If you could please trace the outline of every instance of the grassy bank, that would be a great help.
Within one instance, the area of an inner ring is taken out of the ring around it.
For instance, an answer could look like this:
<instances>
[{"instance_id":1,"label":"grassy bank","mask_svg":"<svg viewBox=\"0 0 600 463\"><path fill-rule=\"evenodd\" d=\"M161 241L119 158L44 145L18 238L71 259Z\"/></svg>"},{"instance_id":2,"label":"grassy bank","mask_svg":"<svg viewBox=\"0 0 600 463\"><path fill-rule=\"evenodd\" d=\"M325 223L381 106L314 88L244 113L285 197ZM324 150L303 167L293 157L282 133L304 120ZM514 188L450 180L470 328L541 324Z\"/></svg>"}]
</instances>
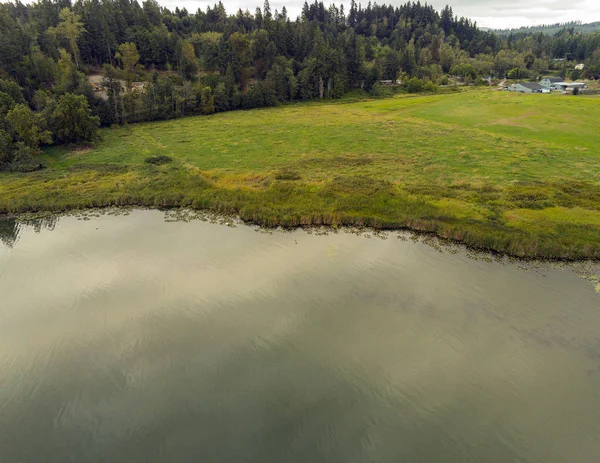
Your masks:
<instances>
[{"instance_id":1,"label":"grassy bank","mask_svg":"<svg viewBox=\"0 0 600 463\"><path fill-rule=\"evenodd\" d=\"M238 214L244 219L266 225L352 224L384 228L406 227L430 232L474 246L522 256L564 258L600 258L600 99L554 95L522 95L496 91L476 91L456 94L398 98L341 104L301 104L272 109L235 112L103 130L103 141L91 150L50 149L46 153L49 169L31 174L0 174L0 213L117 205L188 206ZM146 157L166 155L174 160L162 166L145 163Z\"/></svg>"}]
</instances>

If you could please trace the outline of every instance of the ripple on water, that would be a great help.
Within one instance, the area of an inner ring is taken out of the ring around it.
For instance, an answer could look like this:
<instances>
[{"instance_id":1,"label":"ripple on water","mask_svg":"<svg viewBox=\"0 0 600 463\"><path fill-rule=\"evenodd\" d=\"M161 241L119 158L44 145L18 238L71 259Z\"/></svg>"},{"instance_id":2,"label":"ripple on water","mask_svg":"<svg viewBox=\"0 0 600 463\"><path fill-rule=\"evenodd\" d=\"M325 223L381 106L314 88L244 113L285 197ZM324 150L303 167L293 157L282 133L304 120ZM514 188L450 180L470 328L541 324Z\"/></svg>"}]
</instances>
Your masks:
<instances>
[{"instance_id":1,"label":"ripple on water","mask_svg":"<svg viewBox=\"0 0 600 463\"><path fill-rule=\"evenodd\" d=\"M0 246L0 461L175 463L186 461L251 462L456 462L591 463L600 453L600 326L598 265L531 262L471 251L429 236L359 229L274 230L242 225L236 220L189 211L130 210L126 216L87 212L36 228L24 222L12 247Z\"/></svg>"}]
</instances>

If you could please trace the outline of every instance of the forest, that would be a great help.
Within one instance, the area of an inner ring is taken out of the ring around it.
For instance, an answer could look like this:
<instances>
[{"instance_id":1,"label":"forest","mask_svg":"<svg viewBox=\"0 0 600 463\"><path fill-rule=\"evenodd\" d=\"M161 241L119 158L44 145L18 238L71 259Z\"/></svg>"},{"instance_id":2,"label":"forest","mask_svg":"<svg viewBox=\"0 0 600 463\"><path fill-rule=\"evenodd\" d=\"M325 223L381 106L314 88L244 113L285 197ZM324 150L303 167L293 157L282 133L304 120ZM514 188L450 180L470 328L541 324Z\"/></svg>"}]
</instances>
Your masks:
<instances>
[{"instance_id":1,"label":"forest","mask_svg":"<svg viewBox=\"0 0 600 463\"><path fill-rule=\"evenodd\" d=\"M439 12L427 4L407 3L398 7L369 3L365 6L352 1L347 11L342 6L305 3L300 17L290 18L285 8L273 11L267 1L253 12L240 11L229 13L221 2L203 11L189 12L184 8L172 11L151 0L77 0L40 0L30 4L0 3L0 170L28 172L44 167L39 155L44 145L93 143L101 126L177 118L183 116L278 105L292 100L335 99L357 89L375 96L383 94L382 81L392 82L398 92L435 92L452 77L468 84L485 84L481 76L539 78L558 57L587 64L581 77L596 78L600 75L600 33L583 34L568 26L553 35L538 32L501 35L479 29L473 21L455 16L449 5Z\"/></svg>"}]
</instances>

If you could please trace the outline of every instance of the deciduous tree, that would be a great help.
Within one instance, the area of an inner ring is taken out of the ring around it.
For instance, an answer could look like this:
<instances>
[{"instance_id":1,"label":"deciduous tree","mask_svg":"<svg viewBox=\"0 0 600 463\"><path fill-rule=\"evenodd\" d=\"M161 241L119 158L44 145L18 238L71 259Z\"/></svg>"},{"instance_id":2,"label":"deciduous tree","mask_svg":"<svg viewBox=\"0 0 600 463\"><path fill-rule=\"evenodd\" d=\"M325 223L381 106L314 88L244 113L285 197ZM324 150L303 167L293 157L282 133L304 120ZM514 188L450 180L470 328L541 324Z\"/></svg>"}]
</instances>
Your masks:
<instances>
[{"instance_id":1,"label":"deciduous tree","mask_svg":"<svg viewBox=\"0 0 600 463\"><path fill-rule=\"evenodd\" d=\"M60 23L55 27L50 29L51 33L55 34L59 37L66 39L69 45L69 47L78 69L80 66L80 52L78 44L78 40L82 33L85 31L83 22L81 20L81 16L77 14L72 10L68 8L63 8L60 12L59 19L60 17Z\"/></svg>"},{"instance_id":2,"label":"deciduous tree","mask_svg":"<svg viewBox=\"0 0 600 463\"><path fill-rule=\"evenodd\" d=\"M129 90L131 90L135 75L136 67L139 63L140 55L135 44L135 43L128 42L120 45L116 54L115 57L120 60L122 64L125 81Z\"/></svg>"},{"instance_id":3,"label":"deciduous tree","mask_svg":"<svg viewBox=\"0 0 600 463\"><path fill-rule=\"evenodd\" d=\"M34 112L26 105L21 103L12 108L6 115L6 120L13 132L16 140L22 142L36 152L38 151L40 144L48 144L52 142L52 133L45 128L46 122L40 114Z\"/></svg>"},{"instance_id":4,"label":"deciduous tree","mask_svg":"<svg viewBox=\"0 0 600 463\"><path fill-rule=\"evenodd\" d=\"M60 97L56 107L51 116L51 125L57 141L61 143L77 143L91 141L95 138L98 132L99 124L99 117L93 116L86 99L81 95L65 94Z\"/></svg>"}]
</instances>

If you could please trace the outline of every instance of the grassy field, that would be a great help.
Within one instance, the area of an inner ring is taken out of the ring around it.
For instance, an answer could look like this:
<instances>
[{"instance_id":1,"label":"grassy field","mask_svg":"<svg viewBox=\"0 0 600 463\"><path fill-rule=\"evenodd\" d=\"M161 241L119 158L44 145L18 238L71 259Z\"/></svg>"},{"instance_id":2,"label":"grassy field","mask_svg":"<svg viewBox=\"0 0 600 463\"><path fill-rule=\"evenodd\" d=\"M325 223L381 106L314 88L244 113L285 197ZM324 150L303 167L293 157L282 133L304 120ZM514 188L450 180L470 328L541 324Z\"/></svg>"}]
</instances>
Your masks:
<instances>
[{"instance_id":1,"label":"grassy field","mask_svg":"<svg viewBox=\"0 0 600 463\"><path fill-rule=\"evenodd\" d=\"M266 225L363 225L381 228L407 227L464 242L471 246L505 252L520 256L574 259L600 257L600 98L557 95L526 95L487 90L428 96L404 96L389 99L330 104L307 103L267 109L226 113L102 130L103 141L91 150L49 149L46 153L49 168L33 174L0 174L0 213L4 213L115 205L188 206L238 214L244 219ZM143 162L145 158L162 155L170 156L174 162L158 166Z\"/></svg>"}]
</instances>

